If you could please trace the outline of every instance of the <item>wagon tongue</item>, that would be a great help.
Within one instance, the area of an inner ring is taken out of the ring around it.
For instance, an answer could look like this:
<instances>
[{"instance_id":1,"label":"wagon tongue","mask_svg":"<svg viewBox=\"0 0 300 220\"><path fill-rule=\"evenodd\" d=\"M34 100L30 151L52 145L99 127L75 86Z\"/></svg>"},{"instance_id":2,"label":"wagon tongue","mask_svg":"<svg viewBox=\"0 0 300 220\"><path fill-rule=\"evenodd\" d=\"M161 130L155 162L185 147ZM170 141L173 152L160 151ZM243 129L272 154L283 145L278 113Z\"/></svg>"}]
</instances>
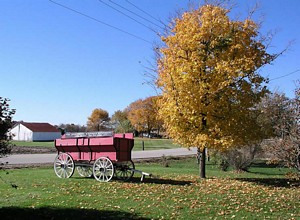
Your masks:
<instances>
[{"instance_id":1,"label":"wagon tongue","mask_svg":"<svg viewBox=\"0 0 300 220\"><path fill-rule=\"evenodd\" d=\"M111 131L99 131L95 132L69 132L65 133L64 138L75 138L92 137L109 137L113 136L113 132Z\"/></svg>"}]
</instances>

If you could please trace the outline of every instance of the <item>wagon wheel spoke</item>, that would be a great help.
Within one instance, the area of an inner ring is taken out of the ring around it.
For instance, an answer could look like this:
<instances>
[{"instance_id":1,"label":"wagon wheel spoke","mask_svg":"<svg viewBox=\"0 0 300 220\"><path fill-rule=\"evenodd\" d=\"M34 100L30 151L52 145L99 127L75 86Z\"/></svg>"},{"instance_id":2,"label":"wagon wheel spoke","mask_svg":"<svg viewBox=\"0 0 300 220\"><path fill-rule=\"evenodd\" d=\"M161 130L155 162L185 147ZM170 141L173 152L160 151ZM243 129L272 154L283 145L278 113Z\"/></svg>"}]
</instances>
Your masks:
<instances>
[{"instance_id":1,"label":"wagon wheel spoke","mask_svg":"<svg viewBox=\"0 0 300 220\"><path fill-rule=\"evenodd\" d=\"M100 157L94 162L93 169L93 174L95 179L101 182L107 182L111 180L114 174L114 169L112 161L109 158L105 157Z\"/></svg>"},{"instance_id":2,"label":"wagon wheel spoke","mask_svg":"<svg viewBox=\"0 0 300 220\"><path fill-rule=\"evenodd\" d=\"M64 162L60 159L58 158L57 158L57 161L56 159L55 164L60 164Z\"/></svg>"},{"instance_id":3,"label":"wagon wheel spoke","mask_svg":"<svg viewBox=\"0 0 300 220\"><path fill-rule=\"evenodd\" d=\"M122 180L126 181L130 179L131 179L134 174L135 165L134 164L132 161L127 161L125 162L121 162L116 165L115 168L116 169L115 174L117 178Z\"/></svg>"},{"instance_id":4,"label":"wagon wheel spoke","mask_svg":"<svg viewBox=\"0 0 300 220\"><path fill-rule=\"evenodd\" d=\"M123 179L127 179L128 177L127 171L123 171L125 172L122 172L122 175Z\"/></svg>"},{"instance_id":5,"label":"wagon wheel spoke","mask_svg":"<svg viewBox=\"0 0 300 220\"><path fill-rule=\"evenodd\" d=\"M63 169L57 169L57 173L59 173L56 175L62 176L63 174Z\"/></svg>"},{"instance_id":6,"label":"wagon wheel spoke","mask_svg":"<svg viewBox=\"0 0 300 220\"><path fill-rule=\"evenodd\" d=\"M69 178L73 175L75 166L72 157L68 154L64 153L62 153L56 156L54 163L54 170L56 174L59 178Z\"/></svg>"}]
</instances>

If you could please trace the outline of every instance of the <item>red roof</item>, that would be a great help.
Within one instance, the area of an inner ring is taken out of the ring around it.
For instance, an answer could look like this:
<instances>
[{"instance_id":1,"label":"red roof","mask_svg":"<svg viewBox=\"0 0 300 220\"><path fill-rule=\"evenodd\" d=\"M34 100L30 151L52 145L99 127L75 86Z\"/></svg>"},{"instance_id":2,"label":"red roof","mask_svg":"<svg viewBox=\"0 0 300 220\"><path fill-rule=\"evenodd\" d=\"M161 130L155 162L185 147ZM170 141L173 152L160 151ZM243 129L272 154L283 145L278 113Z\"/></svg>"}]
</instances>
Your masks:
<instances>
[{"instance_id":1,"label":"red roof","mask_svg":"<svg viewBox=\"0 0 300 220\"><path fill-rule=\"evenodd\" d=\"M35 132L59 132L59 130L55 128L55 127L48 123L33 123L25 122L21 122L19 123L23 125L32 131Z\"/></svg>"}]
</instances>

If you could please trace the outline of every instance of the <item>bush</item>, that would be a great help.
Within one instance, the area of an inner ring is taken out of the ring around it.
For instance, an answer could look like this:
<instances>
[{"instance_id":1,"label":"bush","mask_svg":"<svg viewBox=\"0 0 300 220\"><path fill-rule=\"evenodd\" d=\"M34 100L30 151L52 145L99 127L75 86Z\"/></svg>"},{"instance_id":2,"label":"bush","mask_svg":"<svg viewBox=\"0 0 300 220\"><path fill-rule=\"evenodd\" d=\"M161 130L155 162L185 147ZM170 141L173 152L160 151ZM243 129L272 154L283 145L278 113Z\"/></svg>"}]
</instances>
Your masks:
<instances>
[{"instance_id":1,"label":"bush","mask_svg":"<svg viewBox=\"0 0 300 220\"><path fill-rule=\"evenodd\" d=\"M168 159L164 154L161 158L161 165L164 167L169 167L169 163Z\"/></svg>"},{"instance_id":2,"label":"bush","mask_svg":"<svg viewBox=\"0 0 300 220\"><path fill-rule=\"evenodd\" d=\"M280 164L284 166L288 167L297 171L299 178L300 176L300 144L299 137L295 138L294 138L291 133L290 135L283 138L274 138L264 145L264 148L267 153L268 151L269 157L269 163L274 164Z\"/></svg>"},{"instance_id":3,"label":"bush","mask_svg":"<svg viewBox=\"0 0 300 220\"><path fill-rule=\"evenodd\" d=\"M248 145L250 146L245 146L238 148L231 149L223 152L219 152L219 157L218 162L220 170L227 171L230 165L233 169L239 172L244 171L248 171L248 170L253 163L256 158L256 156L262 152L260 145Z\"/></svg>"},{"instance_id":4,"label":"bush","mask_svg":"<svg viewBox=\"0 0 300 220\"><path fill-rule=\"evenodd\" d=\"M12 147L11 143L9 141L5 140L0 140L0 157L2 157L8 154L10 154Z\"/></svg>"}]
</instances>

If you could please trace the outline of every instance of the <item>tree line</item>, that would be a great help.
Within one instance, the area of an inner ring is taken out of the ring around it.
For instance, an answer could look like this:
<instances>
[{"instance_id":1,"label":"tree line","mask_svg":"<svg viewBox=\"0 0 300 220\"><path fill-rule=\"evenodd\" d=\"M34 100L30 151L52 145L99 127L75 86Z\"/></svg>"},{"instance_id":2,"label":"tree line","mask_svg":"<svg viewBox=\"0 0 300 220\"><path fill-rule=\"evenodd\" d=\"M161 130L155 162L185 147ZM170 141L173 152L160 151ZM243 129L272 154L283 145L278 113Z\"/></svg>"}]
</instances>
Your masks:
<instances>
[{"instance_id":1,"label":"tree line","mask_svg":"<svg viewBox=\"0 0 300 220\"><path fill-rule=\"evenodd\" d=\"M104 110L106 109L98 108L94 109L91 114L88 118L86 126L81 125L69 124L61 124L57 126L62 132L72 132L99 131L112 130L118 133L135 132L138 136L138 134L143 132L149 135L154 129L158 134L162 127L162 120L158 118L158 111L156 103L157 97L152 96L144 99L139 99L133 102L126 108L122 110L117 110L110 118L108 111Z\"/></svg>"}]
</instances>

